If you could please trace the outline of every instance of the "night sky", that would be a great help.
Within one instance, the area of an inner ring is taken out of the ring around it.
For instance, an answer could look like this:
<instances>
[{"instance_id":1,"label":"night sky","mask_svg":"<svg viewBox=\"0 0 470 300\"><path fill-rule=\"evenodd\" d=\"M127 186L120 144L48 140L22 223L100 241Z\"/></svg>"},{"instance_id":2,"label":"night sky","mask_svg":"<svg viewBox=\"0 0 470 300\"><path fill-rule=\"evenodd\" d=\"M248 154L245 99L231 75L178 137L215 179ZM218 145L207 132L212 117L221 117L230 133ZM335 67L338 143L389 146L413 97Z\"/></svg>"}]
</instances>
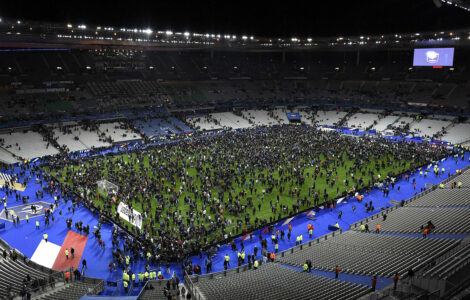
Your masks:
<instances>
[{"instance_id":1,"label":"night sky","mask_svg":"<svg viewBox=\"0 0 470 300\"><path fill-rule=\"evenodd\" d=\"M16 18L26 20L80 24L121 27L151 28L155 30L167 30L222 34L227 33L274 37L306 37L352 35L384 33L399 33L470 28L470 12L446 5L436 8L432 0L352 0L348 1L322 0L298 1L213 1L148 1L80 1L56 0L51 1L0 1L0 17Z\"/></svg>"}]
</instances>

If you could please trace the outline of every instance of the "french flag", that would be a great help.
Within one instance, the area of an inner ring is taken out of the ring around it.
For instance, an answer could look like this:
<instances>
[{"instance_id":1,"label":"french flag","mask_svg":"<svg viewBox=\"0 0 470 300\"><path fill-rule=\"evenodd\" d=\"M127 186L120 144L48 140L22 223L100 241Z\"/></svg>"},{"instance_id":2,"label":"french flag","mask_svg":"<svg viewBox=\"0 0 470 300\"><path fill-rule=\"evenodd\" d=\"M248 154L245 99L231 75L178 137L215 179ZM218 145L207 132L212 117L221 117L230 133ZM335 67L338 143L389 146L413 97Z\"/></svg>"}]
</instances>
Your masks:
<instances>
[{"instance_id":1,"label":"french flag","mask_svg":"<svg viewBox=\"0 0 470 300\"><path fill-rule=\"evenodd\" d=\"M62 271L71 268L78 269L86 244L88 237L69 230L61 246L48 241L47 244L43 238L30 260L46 267L58 271ZM74 248L74 257L72 259L71 248ZM68 260L65 254L66 249L69 253Z\"/></svg>"}]
</instances>

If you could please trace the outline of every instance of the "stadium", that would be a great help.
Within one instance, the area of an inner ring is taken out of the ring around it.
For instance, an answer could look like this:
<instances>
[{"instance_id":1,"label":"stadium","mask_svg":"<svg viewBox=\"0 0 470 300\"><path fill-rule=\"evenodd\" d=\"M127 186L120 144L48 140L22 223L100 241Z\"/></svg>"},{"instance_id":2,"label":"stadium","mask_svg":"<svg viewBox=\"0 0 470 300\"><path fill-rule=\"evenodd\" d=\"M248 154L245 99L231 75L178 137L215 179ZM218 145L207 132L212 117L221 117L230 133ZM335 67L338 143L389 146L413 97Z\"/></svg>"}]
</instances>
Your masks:
<instances>
[{"instance_id":1,"label":"stadium","mask_svg":"<svg viewBox=\"0 0 470 300\"><path fill-rule=\"evenodd\" d=\"M470 288L470 1L419 1L404 8L405 1L364 1L364 8L344 1L344 12L330 16L336 4L318 4L318 22L325 22L321 29L306 22L307 15L292 4L277 11L278 25L248 12L244 23L231 24L236 11L206 16L201 11L210 9L200 3L201 22L192 19L189 5L180 13L162 9L158 13L142 8L126 21L117 14L124 9L95 5L104 12L68 11L65 18L57 7L26 10L13 3L15 15L0 10L0 52L0 299L102 300L195 299L469 299ZM178 22L186 19L200 34L175 24L160 28L138 21L152 14ZM349 24L349 19L377 13L379 17ZM408 20L419 7L427 20ZM94 14L107 19L112 25L103 24ZM211 21L222 29L208 31ZM396 20L383 28L376 24ZM404 17L395 17L395 11L403 11Z\"/></svg>"}]
</instances>

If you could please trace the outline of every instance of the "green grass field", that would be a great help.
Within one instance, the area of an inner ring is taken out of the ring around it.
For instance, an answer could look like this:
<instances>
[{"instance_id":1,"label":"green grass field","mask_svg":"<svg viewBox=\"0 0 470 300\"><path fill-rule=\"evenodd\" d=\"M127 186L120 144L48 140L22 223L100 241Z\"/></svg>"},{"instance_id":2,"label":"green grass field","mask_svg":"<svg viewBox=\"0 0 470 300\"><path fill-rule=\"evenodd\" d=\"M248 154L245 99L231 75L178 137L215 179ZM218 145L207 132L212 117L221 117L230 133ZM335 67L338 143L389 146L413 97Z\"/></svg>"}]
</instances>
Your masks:
<instances>
[{"instance_id":1,"label":"green grass field","mask_svg":"<svg viewBox=\"0 0 470 300\"><path fill-rule=\"evenodd\" d=\"M154 174L149 160L152 154L156 159L153 165L171 166L175 168L185 168L186 178L193 178L195 187L201 190L206 181L199 175L194 162L203 159L204 155L210 155L210 153L201 151L190 156L180 150L175 150L166 157L159 158L159 153L153 150L149 154L141 155L134 153L129 157L124 155L90 161L81 167L71 166L56 170L49 170L51 174L63 182L73 186L73 175L89 172L91 166L97 166L98 161L102 160L103 164L100 168L100 177L106 179L112 171L122 178L128 177L133 169L141 177L145 176L158 184L163 191L163 196L167 199L172 198L171 188L179 190L182 185L182 177L175 174L172 178L165 178L165 183L162 185L160 176ZM299 165L305 164L301 169L301 174L305 181L301 186L296 181L295 176L284 176L289 178L276 187L272 193L264 193L269 187L271 183L279 179L279 171L258 168L246 176L246 182L253 181L253 192L243 184L237 184L233 175L231 187L232 194L237 195L243 191L247 191L247 197L239 197L242 205L248 205L247 199L251 197L256 208L261 203L261 210L256 209L256 213L254 217L251 206L245 212L250 215L250 224L254 223L255 218L269 220L270 217L277 218L280 213L272 213L270 201L275 206L285 205L289 207L289 214L293 213L291 207L297 203L297 199L306 197L313 202L313 197L308 197L308 189L314 184L313 174L315 167L309 166L305 160L300 160ZM320 194L320 203L323 203L323 192L326 188L329 200L336 198L344 192L350 190L355 184L352 180L351 174L347 174L349 169L353 164L344 151L342 155L344 164L336 167L330 178L337 178L336 184L332 185L326 183L325 170L322 169L322 176L317 177L315 191ZM390 156L383 157L376 161L370 160L361 164L354 174L355 178L363 177L364 182L362 186L355 186L358 190L371 183L372 179L367 171L371 169L383 178L388 174L399 174L410 169L410 162L403 160L399 161ZM157 205L162 205L162 211L160 221L170 212L178 211L180 215L186 216L186 212L190 212L190 205L184 201L184 197L194 197L194 193L184 187L176 205L168 205L170 201L159 202L155 201L155 195L150 194L150 210L152 217ZM226 232L234 235L241 232L241 228L235 228L237 218L244 220L245 213L235 216L224 209L223 216L233 220L232 225L226 227ZM141 212L146 209L146 205L141 202L142 193L138 192L132 197L133 208ZM104 201L109 201L112 205L112 211L115 212L115 205L111 200L103 200L104 197L95 197L96 190L91 196L97 206L103 208ZM210 170L211 174L215 174L213 164L206 162L198 166ZM213 205L218 193L219 186L211 186ZM325 164L327 158L321 154L315 164L321 166ZM289 195L289 190L294 191L300 189L300 197L293 197ZM110 169L111 162L115 162L122 161L122 167L115 166L114 170ZM330 168L340 161L338 157L334 158L330 157ZM222 232L209 236L207 240L221 238ZM197 200L197 210L202 209L203 200ZM227 202L229 191L224 191L224 200ZM213 220L214 214L207 208L207 212ZM279 193L279 188L282 184L284 188L283 193ZM344 179L350 180L348 186L343 183ZM307 208L307 204L300 207L299 211ZM232 162L231 166L236 170L236 163ZM379 172L376 171L375 164L379 165ZM119 186L120 183L109 180ZM275 202L279 194L279 203ZM144 161L137 162L138 158ZM202 220L206 224L210 222ZM158 221L156 227L159 228Z\"/></svg>"}]
</instances>

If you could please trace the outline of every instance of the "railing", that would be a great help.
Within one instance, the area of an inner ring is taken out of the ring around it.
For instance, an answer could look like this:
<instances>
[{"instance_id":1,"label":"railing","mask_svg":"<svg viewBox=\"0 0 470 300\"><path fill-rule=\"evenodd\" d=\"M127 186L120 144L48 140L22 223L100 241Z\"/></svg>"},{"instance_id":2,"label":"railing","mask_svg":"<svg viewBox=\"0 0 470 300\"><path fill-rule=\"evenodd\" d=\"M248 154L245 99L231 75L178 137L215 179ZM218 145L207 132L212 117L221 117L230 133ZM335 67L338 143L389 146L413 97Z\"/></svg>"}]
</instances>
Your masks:
<instances>
[{"instance_id":1,"label":"railing","mask_svg":"<svg viewBox=\"0 0 470 300\"><path fill-rule=\"evenodd\" d=\"M343 233L343 228L342 230L341 228L337 230L318 238L304 243L293 247L283 251L276 254L276 257L283 257L287 254L292 254L301 250L303 250L303 248L310 247L313 245L318 244L323 241L327 241L329 238L333 238L337 235Z\"/></svg>"},{"instance_id":2,"label":"railing","mask_svg":"<svg viewBox=\"0 0 470 300\"><path fill-rule=\"evenodd\" d=\"M94 278L90 277L84 277L82 280L83 283L88 283L95 284L95 286L88 291L87 295L97 295L103 291L105 286L104 281L103 279Z\"/></svg>"}]
</instances>

